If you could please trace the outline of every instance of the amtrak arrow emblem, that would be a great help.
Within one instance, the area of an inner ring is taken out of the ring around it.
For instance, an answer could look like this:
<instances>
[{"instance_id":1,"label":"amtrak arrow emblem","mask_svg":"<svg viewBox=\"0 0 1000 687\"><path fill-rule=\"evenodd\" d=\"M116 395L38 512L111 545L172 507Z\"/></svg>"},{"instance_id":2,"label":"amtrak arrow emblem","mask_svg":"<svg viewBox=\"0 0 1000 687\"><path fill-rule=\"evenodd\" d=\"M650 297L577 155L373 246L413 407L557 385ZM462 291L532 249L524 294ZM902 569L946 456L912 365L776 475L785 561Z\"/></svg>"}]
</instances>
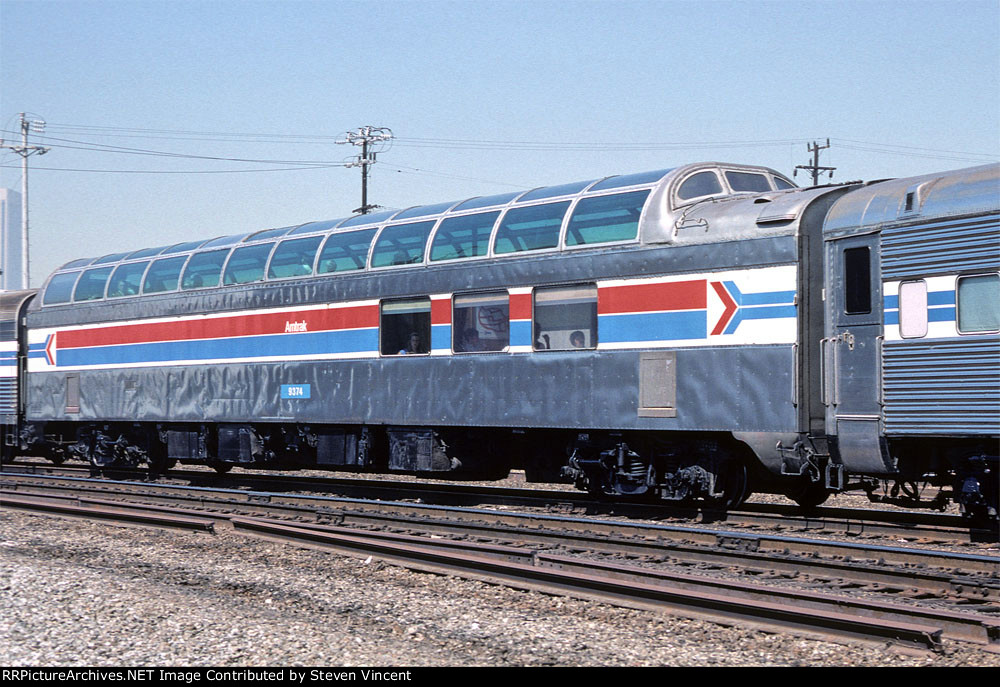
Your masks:
<instances>
[{"instance_id":1,"label":"amtrak arrow emblem","mask_svg":"<svg viewBox=\"0 0 1000 687\"><path fill-rule=\"evenodd\" d=\"M56 332L47 337L45 352L48 364L52 366L56 366Z\"/></svg>"}]
</instances>

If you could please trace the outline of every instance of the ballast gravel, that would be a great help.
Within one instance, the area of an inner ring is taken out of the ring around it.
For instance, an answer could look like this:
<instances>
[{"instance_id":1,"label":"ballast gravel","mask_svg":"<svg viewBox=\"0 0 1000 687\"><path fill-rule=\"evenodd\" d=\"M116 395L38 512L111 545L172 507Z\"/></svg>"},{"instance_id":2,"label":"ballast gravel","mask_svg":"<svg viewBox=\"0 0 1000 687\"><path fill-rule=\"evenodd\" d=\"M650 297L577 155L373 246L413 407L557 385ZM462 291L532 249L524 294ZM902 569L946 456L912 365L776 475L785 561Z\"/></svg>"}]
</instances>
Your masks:
<instances>
[{"instance_id":1,"label":"ballast gravel","mask_svg":"<svg viewBox=\"0 0 1000 687\"><path fill-rule=\"evenodd\" d=\"M357 558L253 539L224 530L214 535L117 526L0 510L0 664L7 666L745 666L800 665L829 666L1000 666L1000 656L952 643L943 654L908 655L888 647L827 642L517 590L449 576L415 572L370 559Z\"/></svg>"}]
</instances>

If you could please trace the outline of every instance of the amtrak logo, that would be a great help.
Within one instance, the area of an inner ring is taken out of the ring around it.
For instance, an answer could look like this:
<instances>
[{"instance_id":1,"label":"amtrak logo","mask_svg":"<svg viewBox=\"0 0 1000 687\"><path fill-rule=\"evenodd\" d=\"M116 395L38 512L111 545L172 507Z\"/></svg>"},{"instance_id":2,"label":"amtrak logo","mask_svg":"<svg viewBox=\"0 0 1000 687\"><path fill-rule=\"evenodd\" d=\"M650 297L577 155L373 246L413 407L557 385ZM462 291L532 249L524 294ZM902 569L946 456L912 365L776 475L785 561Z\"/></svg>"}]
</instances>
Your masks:
<instances>
[{"instance_id":1,"label":"amtrak logo","mask_svg":"<svg viewBox=\"0 0 1000 687\"><path fill-rule=\"evenodd\" d=\"M743 294L733 280L723 282L709 282L722 305L722 311L711 332L712 336L734 334L744 320L784 318L796 317L795 290Z\"/></svg>"},{"instance_id":2,"label":"amtrak logo","mask_svg":"<svg viewBox=\"0 0 1000 687\"><path fill-rule=\"evenodd\" d=\"M46 338L45 349L45 354L48 364L52 366L56 366L56 337L57 333L53 333Z\"/></svg>"}]
</instances>

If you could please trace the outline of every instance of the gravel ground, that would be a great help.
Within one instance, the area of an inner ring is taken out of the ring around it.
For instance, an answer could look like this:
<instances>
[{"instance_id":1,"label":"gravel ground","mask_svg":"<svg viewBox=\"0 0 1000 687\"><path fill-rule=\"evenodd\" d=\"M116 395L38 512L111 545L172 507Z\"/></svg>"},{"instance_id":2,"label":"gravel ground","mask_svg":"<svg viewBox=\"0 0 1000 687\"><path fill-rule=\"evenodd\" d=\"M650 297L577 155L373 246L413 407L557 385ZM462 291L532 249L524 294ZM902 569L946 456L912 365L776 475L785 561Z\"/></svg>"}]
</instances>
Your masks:
<instances>
[{"instance_id":1,"label":"gravel ground","mask_svg":"<svg viewBox=\"0 0 1000 687\"><path fill-rule=\"evenodd\" d=\"M418 573L372 561L255 540L224 531L215 536L113 526L0 510L0 663L6 666L290 666L313 665L365 666L681 666L815 665L820 666L1000 666L998 655L952 644L944 654L912 656L865 644L836 644L520 591L446 576Z\"/></svg>"}]
</instances>

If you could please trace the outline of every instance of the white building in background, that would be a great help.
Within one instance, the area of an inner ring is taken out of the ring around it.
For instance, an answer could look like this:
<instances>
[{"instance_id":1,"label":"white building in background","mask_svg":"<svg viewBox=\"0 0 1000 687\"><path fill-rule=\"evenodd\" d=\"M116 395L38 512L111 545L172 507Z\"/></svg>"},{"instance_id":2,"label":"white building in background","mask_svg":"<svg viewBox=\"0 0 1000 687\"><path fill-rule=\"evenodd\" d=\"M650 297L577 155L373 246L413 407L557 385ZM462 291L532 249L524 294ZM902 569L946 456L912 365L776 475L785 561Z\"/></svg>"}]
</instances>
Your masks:
<instances>
[{"instance_id":1,"label":"white building in background","mask_svg":"<svg viewBox=\"0 0 1000 687\"><path fill-rule=\"evenodd\" d=\"M21 193L8 189L0 188L0 290L18 290L26 287L22 282L22 240Z\"/></svg>"}]
</instances>

